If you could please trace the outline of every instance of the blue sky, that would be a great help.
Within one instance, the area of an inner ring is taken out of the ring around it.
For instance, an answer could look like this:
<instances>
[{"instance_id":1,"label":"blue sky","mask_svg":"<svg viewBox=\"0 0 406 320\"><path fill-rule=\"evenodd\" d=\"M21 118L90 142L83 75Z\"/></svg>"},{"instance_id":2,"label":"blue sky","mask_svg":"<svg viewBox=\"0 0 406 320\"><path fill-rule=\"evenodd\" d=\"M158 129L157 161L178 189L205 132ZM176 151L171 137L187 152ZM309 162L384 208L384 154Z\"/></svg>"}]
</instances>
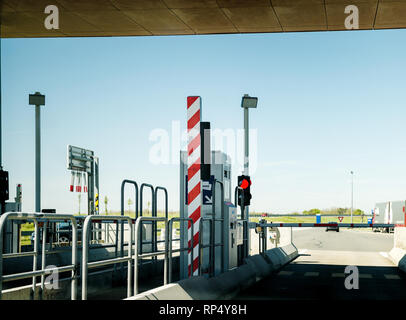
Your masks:
<instances>
[{"instance_id":1,"label":"blue sky","mask_svg":"<svg viewBox=\"0 0 406 320\"><path fill-rule=\"evenodd\" d=\"M28 39L2 39L3 141L3 167L10 172L11 197L15 197L15 184L23 183L23 209L30 211L34 209L34 109L28 105L28 94L38 91L46 95L46 105L42 112L42 208L56 208L59 212L72 213L77 211L77 194L68 193L70 175L66 168L66 146L70 144L92 149L100 157L101 175L101 198L109 196L109 210L119 210L120 182L125 178L166 186L170 195L170 210L177 210L179 206L179 166L175 164L152 164L148 154L154 142L148 138L153 130L159 128L171 132L172 121L180 121L182 131L186 128L186 96L201 95L203 119L211 122L212 128L239 130L243 127L243 114L240 106L241 96L245 93L259 97L258 108L250 113L250 127L257 130L257 167L252 176L252 210L280 213L315 208L350 206L350 170L354 171L354 205L369 212L375 202L406 199L406 151L404 123L406 118L404 81L406 44L406 30L381 30L307 33L103 38ZM233 168L235 178L240 168Z\"/></svg>"}]
</instances>

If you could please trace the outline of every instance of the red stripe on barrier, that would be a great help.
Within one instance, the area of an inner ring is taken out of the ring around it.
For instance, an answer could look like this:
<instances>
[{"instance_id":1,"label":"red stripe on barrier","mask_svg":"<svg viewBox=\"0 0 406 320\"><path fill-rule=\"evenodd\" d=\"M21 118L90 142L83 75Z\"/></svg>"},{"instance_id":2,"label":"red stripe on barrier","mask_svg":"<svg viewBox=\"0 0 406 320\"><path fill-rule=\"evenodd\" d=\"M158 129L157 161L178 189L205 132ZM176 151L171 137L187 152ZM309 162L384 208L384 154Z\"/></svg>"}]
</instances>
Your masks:
<instances>
[{"instance_id":1,"label":"red stripe on barrier","mask_svg":"<svg viewBox=\"0 0 406 320\"><path fill-rule=\"evenodd\" d=\"M199 110L188 120L187 125L188 130L190 130L194 128L200 121L200 110Z\"/></svg>"},{"instance_id":2,"label":"red stripe on barrier","mask_svg":"<svg viewBox=\"0 0 406 320\"><path fill-rule=\"evenodd\" d=\"M196 247L197 243L198 245L199 239L199 232L197 232L193 237L193 246L194 244L193 248ZM191 240L189 240L188 243L188 249L189 247L190 248L191 244ZM187 251L190 253L191 250L190 249Z\"/></svg>"},{"instance_id":3,"label":"red stripe on barrier","mask_svg":"<svg viewBox=\"0 0 406 320\"><path fill-rule=\"evenodd\" d=\"M188 156L190 156L193 152L196 149L200 146L201 142L200 138L200 134L201 133L197 134L195 138L190 142L189 141L188 148Z\"/></svg>"},{"instance_id":4,"label":"red stripe on barrier","mask_svg":"<svg viewBox=\"0 0 406 320\"><path fill-rule=\"evenodd\" d=\"M193 272L197 270L198 268L199 259L200 258L196 257L193 262Z\"/></svg>"},{"instance_id":5,"label":"red stripe on barrier","mask_svg":"<svg viewBox=\"0 0 406 320\"><path fill-rule=\"evenodd\" d=\"M201 206L197 207L195 211L190 215L189 214L189 218L191 218L191 220L192 218L194 225L199 218L200 218L201 214Z\"/></svg>"},{"instance_id":6,"label":"red stripe on barrier","mask_svg":"<svg viewBox=\"0 0 406 320\"><path fill-rule=\"evenodd\" d=\"M198 96L191 96L187 97L187 108L188 108L200 97Z\"/></svg>"},{"instance_id":7,"label":"red stripe on barrier","mask_svg":"<svg viewBox=\"0 0 406 320\"><path fill-rule=\"evenodd\" d=\"M200 157L188 168L188 181L190 181L195 174L200 171L201 160Z\"/></svg>"},{"instance_id":8,"label":"red stripe on barrier","mask_svg":"<svg viewBox=\"0 0 406 320\"><path fill-rule=\"evenodd\" d=\"M188 205L190 205L196 197L200 194L201 183L199 180L199 182L190 192L189 190L188 197Z\"/></svg>"}]
</instances>

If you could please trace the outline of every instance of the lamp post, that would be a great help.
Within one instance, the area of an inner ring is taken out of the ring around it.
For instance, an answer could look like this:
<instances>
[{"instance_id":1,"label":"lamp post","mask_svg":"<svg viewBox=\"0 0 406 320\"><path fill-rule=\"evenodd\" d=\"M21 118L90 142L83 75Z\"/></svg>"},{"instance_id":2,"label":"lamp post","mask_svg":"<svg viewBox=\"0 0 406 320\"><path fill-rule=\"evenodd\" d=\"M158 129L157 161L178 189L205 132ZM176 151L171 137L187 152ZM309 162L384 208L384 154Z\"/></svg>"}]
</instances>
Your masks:
<instances>
[{"instance_id":1,"label":"lamp post","mask_svg":"<svg viewBox=\"0 0 406 320\"><path fill-rule=\"evenodd\" d=\"M40 130L41 132L40 121L40 107L45 105L45 95L41 95L38 91L34 94L29 94L29 105L35 105L35 211L40 213L41 209L41 137Z\"/></svg>"},{"instance_id":2,"label":"lamp post","mask_svg":"<svg viewBox=\"0 0 406 320\"><path fill-rule=\"evenodd\" d=\"M249 108L257 108L258 97L251 97L246 93L242 98L241 106L244 110L244 134L245 138L244 149L244 175L249 176ZM244 230L244 238L247 239L247 245L244 249L244 254L246 258L249 254L250 250L250 239L248 230L249 212L248 206L245 206L243 215L242 219L247 221Z\"/></svg>"}]
</instances>

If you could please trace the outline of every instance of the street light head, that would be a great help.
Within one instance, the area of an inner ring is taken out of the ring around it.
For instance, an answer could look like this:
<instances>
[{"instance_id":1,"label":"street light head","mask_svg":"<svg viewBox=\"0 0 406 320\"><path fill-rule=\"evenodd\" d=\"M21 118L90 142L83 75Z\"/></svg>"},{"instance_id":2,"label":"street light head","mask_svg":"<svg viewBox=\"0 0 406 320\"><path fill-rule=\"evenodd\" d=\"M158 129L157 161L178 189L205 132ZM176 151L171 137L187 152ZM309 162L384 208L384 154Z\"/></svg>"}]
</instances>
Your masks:
<instances>
[{"instance_id":1,"label":"street light head","mask_svg":"<svg viewBox=\"0 0 406 320\"><path fill-rule=\"evenodd\" d=\"M256 108L257 106L258 98L256 97L251 97L247 94L246 94L242 97L242 101L241 106L243 108Z\"/></svg>"},{"instance_id":2,"label":"street light head","mask_svg":"<svg viewBox=\"0 0 406 320\"><path fill-rule=\"evenodd\" d=\"M36 94L30 94L29 97L29 105L33 105L38 106L45 105L45 95L42 95L38 92L34 93Z\"/></svg>"}]
</instances>

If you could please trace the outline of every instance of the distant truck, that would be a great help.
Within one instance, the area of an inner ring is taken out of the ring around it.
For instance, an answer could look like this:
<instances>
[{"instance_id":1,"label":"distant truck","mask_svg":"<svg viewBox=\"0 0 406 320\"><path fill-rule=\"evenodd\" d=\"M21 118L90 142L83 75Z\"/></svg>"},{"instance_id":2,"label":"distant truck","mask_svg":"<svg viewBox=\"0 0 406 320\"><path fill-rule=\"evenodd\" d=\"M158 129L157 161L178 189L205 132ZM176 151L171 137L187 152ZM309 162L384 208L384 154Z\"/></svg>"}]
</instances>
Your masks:
<instances>
[{"instance_id":1,"label":"distant truck","mask_svg":"<svg viewBox=\"0 0 406 320\"><path fill-rule=\"evenodd\" d=\"M406 201L402 200L403 201L390 201L386 202L376 203L373 212L373 217L372 224L392 224L404 226L405 224L405 209ZM388 233L394 231L394 228L388 228L374 228L374 232L384 232Z\"/></svg>"}]
</instances>

